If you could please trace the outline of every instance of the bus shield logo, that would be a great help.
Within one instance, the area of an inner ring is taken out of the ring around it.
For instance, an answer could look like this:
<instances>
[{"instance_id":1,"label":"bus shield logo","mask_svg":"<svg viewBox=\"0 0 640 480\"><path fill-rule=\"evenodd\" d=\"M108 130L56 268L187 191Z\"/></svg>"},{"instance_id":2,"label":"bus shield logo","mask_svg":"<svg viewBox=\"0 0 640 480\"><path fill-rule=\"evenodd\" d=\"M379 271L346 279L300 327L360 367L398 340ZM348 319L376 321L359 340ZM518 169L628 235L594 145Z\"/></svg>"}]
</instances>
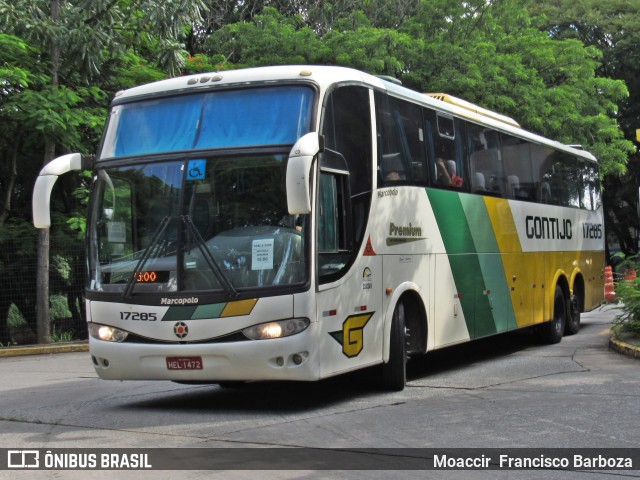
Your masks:
<instances>
[{"instance_id":1,"label":"bus shield logo","mask_svg":"<svg viewBox=\"0 0 640 480\"><path fill-rule=\"evenodd\" d=\"M181 339L185 338L188 334L188 326L183 322L177 322L174 326L174 333L177 337Z\"/></svg>"}]
</instances>

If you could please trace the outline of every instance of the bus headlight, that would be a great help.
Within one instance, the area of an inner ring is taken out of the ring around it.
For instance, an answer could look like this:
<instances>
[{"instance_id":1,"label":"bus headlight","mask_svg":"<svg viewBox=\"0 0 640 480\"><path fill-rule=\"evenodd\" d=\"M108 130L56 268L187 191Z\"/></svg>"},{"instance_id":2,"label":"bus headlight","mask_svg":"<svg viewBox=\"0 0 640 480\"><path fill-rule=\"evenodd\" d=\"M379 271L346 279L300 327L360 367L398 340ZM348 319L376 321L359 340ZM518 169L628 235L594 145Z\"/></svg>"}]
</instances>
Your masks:
<instances>
[{"instance_id":1,"label":"bus headlight","mask_svg":"<svg viewBox=\"0 0 640 480\"><path fill-rule=\"evenodd\" d=\"M246 337L252 340L256 340L280 338L294 335L301 332L307 328L310 323L308 319L297 318L295 319L291 319L269 322L245 328L242 332Z\"/></svg>"},{"instance_id":2,"label":"bus headlight","mask_svg":"<svg viewBox=\"0 0 640 480\"><path fill-rule=\"evenodd\" d=\"M89 323L88 327L90 335L94 338L104 341L115 342L122 342L127 338L128 334L127 332L117 328L109 326L102 325L94 323Z\"/></svg>"}]
</instances>

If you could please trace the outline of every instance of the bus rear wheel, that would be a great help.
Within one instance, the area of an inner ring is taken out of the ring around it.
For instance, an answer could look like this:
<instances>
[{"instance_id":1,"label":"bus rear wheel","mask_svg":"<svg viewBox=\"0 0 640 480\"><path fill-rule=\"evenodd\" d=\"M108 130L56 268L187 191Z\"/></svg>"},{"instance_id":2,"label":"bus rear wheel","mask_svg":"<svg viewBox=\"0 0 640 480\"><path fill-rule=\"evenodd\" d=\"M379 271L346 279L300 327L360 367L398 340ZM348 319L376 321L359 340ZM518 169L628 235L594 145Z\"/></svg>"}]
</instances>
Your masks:
<instances>
[{"instance_id":1,"label":"bus rear wheel","mask_svg":"<svg viewBox=\"0 0 640 480\"><path fill-rule=\"evenodd\" d=\"M541 325L541 335L542 339L545 343L552 344L559 343L561 340L565 330L565 326L567 322L567 313L566 298L562 289L559 285L555 287L554 300L553 320Z\"/></svg>"},{"instance_id":2,"label":"bus rear wheel","mask_svg":"<svg viewBox=\"0 0 640 480\"><path fill-rule=\"evenodd\" d=\"M382 365L382 386L387 390L396 391L400 391L404 389L406 382L406 368L407 358L405 320L405 311L403 303L401 299L396 306L392 318L392 322L390 336L390 354L388 363Z\"/></svg>"},{"instance_id":3,"label":"bus rear wheel","mask_svg":"<svg viewBox=\"0 0 640 480\"><path fill-rule=\"evenodd\" d=\"M576 294L572 294L570 301L569 310L569 314L567 320L564 333L567 335L572 335L578 333L580 328L581 316L581 298Z\"/></svg>"}]
</instances>

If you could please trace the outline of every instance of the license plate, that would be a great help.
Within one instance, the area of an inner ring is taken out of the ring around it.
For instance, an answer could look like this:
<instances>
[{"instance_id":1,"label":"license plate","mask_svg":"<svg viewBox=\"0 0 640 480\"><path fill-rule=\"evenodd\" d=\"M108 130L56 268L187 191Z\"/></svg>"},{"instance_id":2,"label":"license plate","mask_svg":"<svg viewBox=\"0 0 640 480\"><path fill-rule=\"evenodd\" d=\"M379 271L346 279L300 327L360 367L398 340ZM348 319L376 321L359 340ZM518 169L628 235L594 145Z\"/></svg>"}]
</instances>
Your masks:
<instances>
[{"instance_id":1,"label":"license plate","mask_svg":"<svg viewBox=\"0 0 640 480\"><path fill-rule=\"evenodd\" d=\"M202 357L198 356L193 356L191 357L166 357L167 370L202 370L203 366Z\"/></svg>"}]
</instances>

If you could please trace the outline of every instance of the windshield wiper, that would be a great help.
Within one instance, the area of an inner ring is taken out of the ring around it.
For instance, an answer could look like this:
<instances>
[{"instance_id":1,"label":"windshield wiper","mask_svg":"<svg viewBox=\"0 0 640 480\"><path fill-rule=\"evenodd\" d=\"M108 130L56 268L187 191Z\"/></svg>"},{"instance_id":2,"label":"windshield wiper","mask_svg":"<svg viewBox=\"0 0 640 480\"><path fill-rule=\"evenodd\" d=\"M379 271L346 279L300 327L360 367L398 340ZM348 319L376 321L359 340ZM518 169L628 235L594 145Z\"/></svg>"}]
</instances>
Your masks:
<instances>
[{"instance_id":1,"label":"windshield wiper","mask_svg":"<svg viewBox=\"0 0 640 480\"><path fill-rule=\"evenodd\" d=\"M181 219L187 230L195 240L199 250L207 264L225 290L228 295L232 297L237 297L238 293L226 277L220 266L206 245L205 241L195 226L189 215L182 215Z\"/></svg>"},{"instance_id":2,"label":"windshield wiper","mask_svg":"<svg viewBox=\"0 0 640 480\"><path fill-rule=\"evenodd\" d=\"M171 220L171 216L164 216L155 231L151 241L144 251L141 257L135 267L132 277L129 279L123 292L123 298L130 298L133 288L137 282L137 279L142 269L150 257L152 252L159 242L167 228Z\"/></svg>"}]
</instances>

